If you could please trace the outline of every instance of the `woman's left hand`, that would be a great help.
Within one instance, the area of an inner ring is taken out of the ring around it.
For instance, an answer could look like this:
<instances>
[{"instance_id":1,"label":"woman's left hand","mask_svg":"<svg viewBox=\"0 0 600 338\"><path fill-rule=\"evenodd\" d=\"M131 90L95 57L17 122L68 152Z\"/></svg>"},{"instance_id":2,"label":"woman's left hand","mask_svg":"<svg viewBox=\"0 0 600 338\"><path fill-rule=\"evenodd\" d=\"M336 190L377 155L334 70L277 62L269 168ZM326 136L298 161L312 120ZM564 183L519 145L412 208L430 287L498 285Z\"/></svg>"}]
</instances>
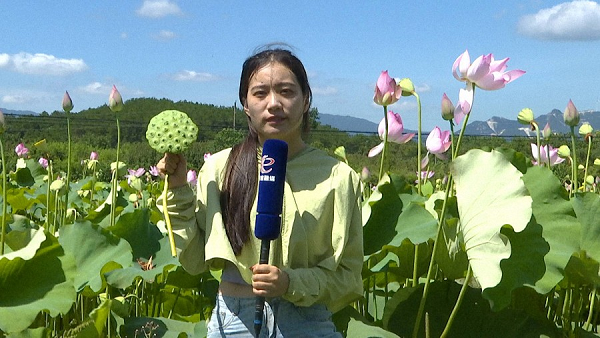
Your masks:
<instances>
[{"instance_id":1,"label":"woman's left hand","mask_svg":"<svg viewBox=\"0 0 600 338\"><path fill-rule=\"evenodd\" d=\"M256 296L271 297L279 297L284 295L287 291L289 284L289 278L288 274L280 269L276 266L265 264L257 264L250 268L253 273L252 282L253 291Z\"/></svg>"}]
</instances>

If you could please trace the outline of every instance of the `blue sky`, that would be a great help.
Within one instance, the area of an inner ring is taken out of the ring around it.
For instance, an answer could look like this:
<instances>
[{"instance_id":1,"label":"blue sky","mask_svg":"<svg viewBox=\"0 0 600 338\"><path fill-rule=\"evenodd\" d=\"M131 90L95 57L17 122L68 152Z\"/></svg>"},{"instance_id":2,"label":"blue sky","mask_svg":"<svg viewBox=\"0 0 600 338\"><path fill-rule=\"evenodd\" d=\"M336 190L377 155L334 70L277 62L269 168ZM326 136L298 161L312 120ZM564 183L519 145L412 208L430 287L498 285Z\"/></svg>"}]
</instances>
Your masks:
<instances>
[{"instance_id":1,"label":"blue sky","mask_svg":"<svg viewBox=\"0 0 600 338\"><path fill-rule=\"evenodd\" d=\"M421 97L424 131L438 125L447 130L447 122L440 118L440 100L445 92L455 104L463 84L452 77L452 63L467 49L472 59L492 52L497 60L509 56L508 69L521 69L528 72L499 91L476 91L471 120L486 120L494 116L515 119L521 108L530 107L538 117L555 108L563 111L570 98L579 110L600 110L600 3L593 1L568 2L533 0L477 1L259 1L178 1L174 0L118 1L1 1L0 6L0 107L13 110L52 111L61 109L62 96L67 89L75 105L74 112L106 104L113 83L125 98L154 97L230 106L237 102L237 89L242 62L258 46L279 41L288 43L305 64L314 93L314 105L321 113L355 116L379 123L383 110L372 102L374 84L382 70L388 70L392 77L412 79ZM389 109L401 114L406 128L417 129L416 99L404 97Z\"/></svg>"}]
</instances>

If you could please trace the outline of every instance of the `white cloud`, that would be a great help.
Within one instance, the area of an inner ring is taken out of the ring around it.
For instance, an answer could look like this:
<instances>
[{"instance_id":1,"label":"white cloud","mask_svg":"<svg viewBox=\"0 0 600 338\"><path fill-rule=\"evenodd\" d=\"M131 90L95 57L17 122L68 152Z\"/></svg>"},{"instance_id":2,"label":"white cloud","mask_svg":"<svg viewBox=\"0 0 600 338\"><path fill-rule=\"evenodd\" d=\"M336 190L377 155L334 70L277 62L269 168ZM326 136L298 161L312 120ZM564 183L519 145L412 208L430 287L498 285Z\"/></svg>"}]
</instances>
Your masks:
<instances>
[{"instance_id":1,"label":"white cloud","mask_svg":"<svg viewBox=\"0 0 600 338\"><path fill-rule=\"evenodd\" d=\"M24 96L20 95L5 95L2 97L2 101L3 103L14 104L19 104L26 103L32 100Z\"/></svg>"},{"instance_id":2,"label":"white cloud","mask_svg":"<svg viewBox=\"0 0 600 338\"><path fill-rule=\"evenodd\" d=\"M54 99L51 95L46 92L36 90L27 89L23 90L15 90L4 95L0 98L0 102L11 105L15 104L19 105L30 104L35 104L46 101L50 99ZM61 98L62 100L62 93Z\"/></svg>"},{"instance_id":3,"label":"white cloud","mask_svg":"<svg viewBox=\"0 0 600 338\"><path fill-rule=\"evenodd\" d=\"M168 0L145 0L140 8L135 12L140 16L152 18L159 18L171 15L181 15L182 11L177 4Z\"/></svg>"},{"instance_id":4,"label":"white cloud","mask_svg":"<svg viewBox=\"0 0 600 338\"><path fill-rule=\"evenodd\" d=\"M317 95L328 96L335 95L338 93L338 89L334 87L330 86L326 86L328 87L315 87L311 88L312 92Z\"/></svg>"},{"instance_id":5,"label":"white cloud","mask_svg":"<svg viewBox=\"0 0 600 338\"><path fill-rule=\"evenodd\" d=\"M431 88L428 84L422 84L420 85L416 85L415 87L415 91L418 93L423 93L428 92L432 89Z\"/></svg>"},{"instance_id":6,"label":"white cloud","mask_svg":"<svg viewBox=\"0 0 600 338\"><path fill-rule=\"evenodd\" d=\"M205 82L217 80L218 78L216 75L208 73L203 72L199 72L187 70L185 70L173 75L172 78L177 81L196 81Z\"/></svg>"},{"instance_id":7,"label":"white cloud","mask_svg":"<svg viewBox=\"0 0 600 338\"><path fill-rule=\"evenodd\" d=\"M538 39L545 40L600 40L600 4L594 1L582 0L562 3L553 7L540 10L537 14L523 16L519 21L518 26L519 33Z\"/></svg>"},{"instance_id":8,"label":"white cloud","mask_svg":"<svg viewBox=\"0 0 600 338\"><path fill-rule=\"evenodd\" d=\"M0 54L0 67L21 73L27 74L44 75L54 75L61 76L79 72L86 70L88 68L84 61L80 59L61 59L54 57L56 56L40 53L33 54L21 52L21 53L12 55L4 54Z\"/></svg>"},{"instance_id":9,"label":"white cloud","mask_svg":"<svg viewBox=\"0 0 600 338\"><path fill-rule=\"evenodd\" d=\"M128 34L126 32L122 32L120 35L121 40L122 39L126 39L128 38Z\"/></svg>"},{"instance_id":10,"label":"white cloud","mask_svg":"<svg viewBox=\"0 0 600 338\"><path fill-rule=\"evenodd\" d=\"M105 94L109 95L110 91L111 93L112 86L107 84L103 84L99 82L94 82L78 89L86 93L93 94Z\"/></svg>"},{"instance_id":11,"label":"white cloud","mask_svg":"<svg viewBox=\"0 0 600 338\"><path fill-rule=\"evenodd\" d=\"M4 68L5 67L9 64L10 60L10 56L8 54L4 53L2 54L0 54L0 68Z\"/></svg>"},{"instance_id":12,"label":"white cloud","mask_svg":"<svg viewBox=\"0 0 600 338\"><path fill-rule=\"evenodd\" d=\"M168 40L174 39L176 36L176 34L174 32L166 30L161 30L159 33L153 36L156 39L165 41Z\"/></svg>"}]
</instances>

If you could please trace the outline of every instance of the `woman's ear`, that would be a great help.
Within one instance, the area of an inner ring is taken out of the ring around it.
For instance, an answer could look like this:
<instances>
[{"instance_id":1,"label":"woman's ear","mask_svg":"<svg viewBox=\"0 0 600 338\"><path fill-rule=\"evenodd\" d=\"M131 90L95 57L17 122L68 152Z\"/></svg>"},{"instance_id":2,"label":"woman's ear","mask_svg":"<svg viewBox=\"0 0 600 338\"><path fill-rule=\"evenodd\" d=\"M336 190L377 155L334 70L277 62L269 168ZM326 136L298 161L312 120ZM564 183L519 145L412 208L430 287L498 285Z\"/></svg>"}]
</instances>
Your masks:
<instances>
[{"instance_id":1,"label":"woman's ear","mask_svg":"<svg viewBox=\"0 0 600 338\"><path fill-rule=\"evenodd\" d=\"M247 105L244 101L242 104L243 108L244 111L247 116L249 117L249 110Z\"/></svg>"},{"instance_id":2,"label":"woman's ear","mask_svg":"<svg viewBox=\"0 0 600 338\"><path fill-rule=\"evenodd\" d=\"M310 106L310 101L307 95L304 99L304 105L305 103L304 110L304 111L308 113Z\"/></svg>"}]
</instances>

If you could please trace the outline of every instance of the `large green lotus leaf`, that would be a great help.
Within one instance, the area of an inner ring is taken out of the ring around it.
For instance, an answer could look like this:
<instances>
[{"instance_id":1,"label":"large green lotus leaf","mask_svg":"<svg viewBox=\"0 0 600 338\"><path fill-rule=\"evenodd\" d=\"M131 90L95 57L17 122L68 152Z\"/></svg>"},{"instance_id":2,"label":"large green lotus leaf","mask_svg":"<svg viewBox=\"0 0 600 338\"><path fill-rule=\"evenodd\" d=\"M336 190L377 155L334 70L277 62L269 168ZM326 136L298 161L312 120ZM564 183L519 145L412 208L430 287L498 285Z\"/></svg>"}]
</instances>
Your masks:
<instances>
[{"instance_id":1,"label":"large green lotus leaf","mask_svg":"<svg viewBox=\"0 0 600 338\"><path fill-rule=\"evenodd\" d=\"M8 334L6 337L9 338L45 338L52 337L51 331L49 328L41 327L40 328L30 329L25 330L20 332Z\"/></svg>"},{"instance_id":2,"label":"large green lotus leaf","mask_svg":"<svg viewBox=\"0 0 600 338\"><path fill-rule=\"evenodd\" d=\"M206 328L206 323L203 321L199 323L189 323L181 321L159 317L130 317L124 319L124 324L120 329L121 336L126 337L153 337L176 338L181 337L183 333L188 337L203 337L207 334L206 329L202 330L198 330L197 326L200 325Z\"/></svg>"},{"instance_id":3,"label":"large green lotus leaf","mask_svg":"<svg viewBox=\"0 0 600 338\"><path fill-rule=\"evenodd\" d=\"M30 208L36 201L28 195L33 190L26 188L19 188L17 189L7 189L7 197L6 199L12 210L26 210Z\"/></svg>"},{"instance_id":4,"label":"large green lotus leaf","mask_svg":"<svg viewBox=\"0 0 600 338\"><path fill-rule=\"evenodd\" d=\"M565 274L568 278L568 283L580 286L583 285L595 285L596 287L600 286L600 263L597 261L588 257L584 251L573 255L565 268Z\"/></svg>"},{"instance_id":5,"label":"large green lotus leaf","mask_svg":"<svg viewBox=\"0 0 600 338\"><path fill-rule=\"evenodd\" d=\"M391 332L379 327L373 325L369 325L362 321L357 320L351 317L348 326L348 333L346 337L351 338L399 338L399 336Z\"/></svg>"},{"instance_id":6,"label":"large green lotus leaf","mask_svg":"<svg viewBox=\"0 0 600 338\"><path fill-rule=\"evenodd\" d=\"M464 297L447 337L474 338L539 337L558 337L556 329L553 324L543 316L525 310L521 308L508 308L498 312L493 311L482 297L479 289L468 287L465 291ZM425 332L425 318L421 319L420 328L418 337L440 337L443 330L454 307L462 286L454 281L431 282L425 306L425 312L429 318L429 336ZM423 292L424 284L414 287L406 287L398 290L386 305L383 320L383 327L403 337L411 337ZM535 301L530 296L527 301ZM539 304L536 299L534 304Z\"/></svg>"},{"instance_id":7,"label":"large green lotus leaf","mask_svg":"<svg viewBox=\"0 0 600 338\"><path fill-rule=\"evenodd\" d=\"M25 330L34 320L41 311L45 311L54 317L68 312L76 299L76 293L73 283L73 277L75 273L75 266L72 257L66 255L56 238L40 229L33 236L29 244L23 248L0 257L0 330L7 332L17 332Z\"/></svg>"},{"instance_id":8,"label":"large green lotus leaf","mask_svg":"<svg viewBox=\"0 0 600 338\"><path fill-rule=\"evenodd\" d=\"M363 229L365 254L370 255L380 250L385 245L391 245L400 246L403 240L408 238L412 243L422 243L435 236L435 229L437 229L437 222L432 214L424 208L426 198L412 193L411 185L403 179L396 176L384 175L376 189L363 206L363 222L365 222Z\"/></svg>"},{"instance_id":9,"label":"large green lotus leaf","mask_svg":"<svg viewBox=\"0 0 600 338\"><path fill-rule=\"evenodd\" d=\"M544 259L550 249L548 244L542 236L543 231L542 226L535 222L533 216L526 228L520 232L516 232L509 226L505 226L500 232L509 238L511 245L511 257L502 261L501 266L503 274L501 282L497 286L483 290L483 296L490 301L491 308L497 311L510 305L513 300L512 291L525 285L529 286L533 285L542 278L546 270L546 266Z\"/></svg>"},{"instance_id":10,"label":"large green lotus leaf","mask_svg":"<svg viewBox=\"0 0 600 338\"><path fill-rule=\"evenodd\" d=\"M511 248L510 243L506 237L499 232L504 225L510 224L515 231L520 232L525 228L531 217L532 212L531 205L532 201L521 178L522 174L500 153L496 151L486 152L478 149L474 149L455 159L451 168L455 183L458 208L460 219L458 231L464 242L465 249L475 277L483 289L495 286L499 283L502 277L502 271L500 267L500 261L511 256Z\"/></svg>"},{"instance_id":11,"label":"large green lotus leaf","mask_svg":"<svg viewBox=\"0 0 600 338\"><path fill-rule=\"evenodd\" d=\"M135 264L111 271L107 274L106 279L109 284L115 287L124 289L132 284L138 276L148 282L151 282L157 280L157 276L167 272L177 266L180 265L177 257L173 257L171 253L168 238L166 236L156 243L159 247L161 249L151 255L152 259L151 263L145 260L140 260L140 263L152 264L152 267L146 270L142 269L141 264Z\"/></svg>"},{"instance_id":12,"label":"large green lotus leaf","mask_svg":"<svg viewBox=\"0 0 600 338\"><path fill-rule=\"evenodd\" d=\"M90 223L89 221L85 221L66 225L61 227L59 240L65 251L71 253L75 258L78 272L75 281L78 292L89 287L94 294L100 291L104 288L104 273L119 267L132 265L132 260L131 247L126 241L115 236L108 231Z\"/></svg>"},{"instance_id":13,"label":"large green lotus leaf","mask_svg":"<svg viewBox=\"0 0 600 338\"><path fill-rule=\"evenodd\" d=\"M152 256L155 256L157 251L160 249L159 241L163 236L159 229L153 224L149 222L150 212L148 208L143 208L139 209L134 209L130 212L123 212L114 226L106 228L117 236L129 242L133 252L133 257L136 259L141 258L148 259Z\"/></svg>"},{"instance_id":14,"label":"large green lotus leaf","mask_svg":"<svg viewBox=\"0 0 600 338\"><path fill-rule=\"evenodd\" d=\"M546 267L544 275L533 286L540 293L544 294L550 292L564 277L564 270L572 255L579 250L580 234L581 226L575 215L568 193L564 188L558 178L546 167L536 166L529 168L523 179L533 201L533 211L534 219L542 227L542 236L549 246L549 251L544 257ZM531 243L524 242L523 245L531 245Z\"/></svg>"},{"instance_id":15,"label":"large green lotus leaf","mask_svg":"<svg viewBox=\"0 0 600 338\"><path fill-rule=\"evenodd\" d=\"M600 263L600 195L593 193L587 192L580 194L576 194L572 201L577 218L581 224L580 247L591 257Z\"/></svg>"}]
</instances>

